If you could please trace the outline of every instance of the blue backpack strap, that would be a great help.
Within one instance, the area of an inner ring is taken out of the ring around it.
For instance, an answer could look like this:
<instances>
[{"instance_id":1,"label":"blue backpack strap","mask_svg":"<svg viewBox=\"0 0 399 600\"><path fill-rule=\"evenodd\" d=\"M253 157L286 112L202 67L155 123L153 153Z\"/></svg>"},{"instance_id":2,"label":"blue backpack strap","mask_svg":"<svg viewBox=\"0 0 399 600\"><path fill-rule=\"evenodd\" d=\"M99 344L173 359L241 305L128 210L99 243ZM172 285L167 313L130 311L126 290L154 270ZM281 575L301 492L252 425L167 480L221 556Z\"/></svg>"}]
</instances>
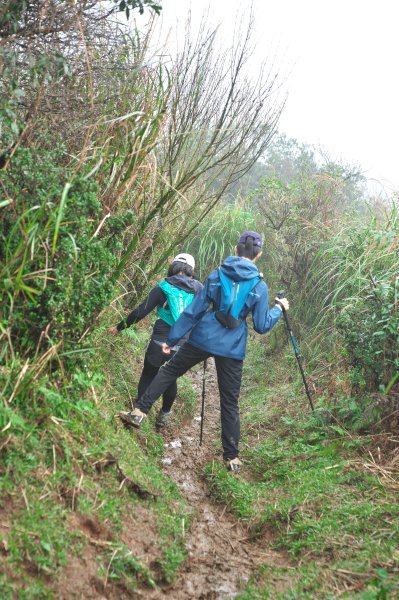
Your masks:
<instances>
[{"instance_id":1,"label":"blue backpack strap","mask_svg":"<svg viewBox=\"0 0 399 600\"><path fill-rule=\"evenodd\" d=\"M218 269L221 287L220 289L219 306L215 313L216 318L225 328L233 329L239 326L242 321L239 316L251 291L261 279L259 275L249 280L238 281L234 281L224 274L222 270Z\"/></svg>"},{"instance_id":2,"label":"blue backpack strap","mask_svg":"<svg viewBox=\"0 0 399 600\"><path fill-rule=\"evenodd\" d=\"M261 279L258 275L249 280L237 281L232 280L219 269L219 275L221 286L221 290L219 306L219 310L224 313L230 314L237 319L249 295L253 289Z\"/></svg>"}]
</instances>

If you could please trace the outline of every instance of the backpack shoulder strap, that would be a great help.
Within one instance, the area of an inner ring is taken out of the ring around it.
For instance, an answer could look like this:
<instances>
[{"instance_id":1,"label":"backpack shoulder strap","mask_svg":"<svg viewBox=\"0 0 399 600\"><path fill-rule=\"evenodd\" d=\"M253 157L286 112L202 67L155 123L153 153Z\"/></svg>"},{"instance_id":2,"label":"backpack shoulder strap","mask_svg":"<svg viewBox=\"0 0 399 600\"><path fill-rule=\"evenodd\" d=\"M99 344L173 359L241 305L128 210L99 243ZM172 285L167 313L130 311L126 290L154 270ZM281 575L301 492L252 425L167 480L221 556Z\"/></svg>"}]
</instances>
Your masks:
<instances>
[{"instance_id":1,"label":"backpack shoulder strap","mask_svg":"<svg viewBox=\"0 0 399 600\"><path fill-rule=\"evenodd\" d=\"M231 314L236 319L237 319L249 295L253 289L261 279L259 275L247 280L237 281L231 279L219 269L220 286L219 309L222 312L226 314Z\"/></svg>"}]
</instances>

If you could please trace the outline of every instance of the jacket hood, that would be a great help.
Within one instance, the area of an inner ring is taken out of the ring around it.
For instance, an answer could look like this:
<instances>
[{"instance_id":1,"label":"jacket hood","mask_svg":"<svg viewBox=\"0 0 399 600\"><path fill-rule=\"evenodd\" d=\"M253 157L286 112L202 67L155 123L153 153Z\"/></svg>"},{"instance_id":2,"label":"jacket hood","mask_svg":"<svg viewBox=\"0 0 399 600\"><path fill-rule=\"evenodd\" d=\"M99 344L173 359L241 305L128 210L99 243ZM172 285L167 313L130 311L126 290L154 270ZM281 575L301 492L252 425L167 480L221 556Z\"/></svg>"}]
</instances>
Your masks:
<instances>
[{"instance_id":1,"label":"jacket hood","mask_svg":"<svg viewBox=\"0 0 399 600\"><path fill-rule=\"evenodd\" d=\"M179 289L196 294L202 289L202 284L194 278L189 277L185 275L175 275L167 278L166 277L166 281L170 284Z\"/></svg>"},{"instance_id":2,"label":"jacket hood","mask_svg":"<svg viewBox=\"0 0 399 600\"><path fill-rule=\"evenodd\" d=\"M243 281L248 280L260 275L258 269L254 263L244 258L235 256L230 256L225 259L220 268L226 276L235 281Z\"/></svg>"}]
</instances>

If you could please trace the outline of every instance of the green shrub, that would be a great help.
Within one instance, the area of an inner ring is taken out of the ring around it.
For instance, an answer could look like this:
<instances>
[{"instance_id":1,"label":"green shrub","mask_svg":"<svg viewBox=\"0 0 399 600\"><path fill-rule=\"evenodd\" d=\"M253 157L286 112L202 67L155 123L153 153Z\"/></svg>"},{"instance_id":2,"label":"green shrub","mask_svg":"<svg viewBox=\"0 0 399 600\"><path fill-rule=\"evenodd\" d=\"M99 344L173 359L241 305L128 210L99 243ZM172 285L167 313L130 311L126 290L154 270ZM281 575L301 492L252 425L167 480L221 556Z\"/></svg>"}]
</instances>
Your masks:
<instances>
[{"instance_id":1,"label":"green shrub","mask_svg":"<svg viewBox=\"0 0 399 600\"><path fill-rule=\"evenodd\" d=\"M325 243L314 264L311 281L308 286L311 302L323 309L324 314L319 324L319 333L329 331L328 339L332 340L331 327L337 330L340 338L339 346L343 346L344 359L350 371L350 377L354 390L376 391L380 389L386 390L393 385L399 371L399 321L398 298L399 294L398 245L399 219L395 208L390 216L381 221L374 218L366 225L361 226L357 223L353 223Z\"/></svg>"},{"instance_id":2,"label":"green shrub","mask_svg":"<svg viewBox=\"0 0 399 600\"><path fill-rule=\"evenodd\" d=\"M398 280L388 282L384 281L376 283L372 294L360 299L337 317L337 326L344 340L346 350L345 355L351 367L351 380L356 388L365 387L369 389L378 389L380 385L388 384L391 379L399 368L399 352L398 348L399 338L399 313L396 306L396 300L399 291Z\"/></svg>"},{"instance_id":3,"label":"green shrub","mask_svg":"<svg viewBox=\"0 0 399 600\"><path fill-rule=\"evenodd\" d=\"M115 264L117 244L112 236L93 236L102 218L102 207L99 201L97 186L87 178L73 175L68 182L68 173L63 164L63 148L38 154L30 149L22 149L13 157L12 168L3 175L2 186L7 192L9 203L2 207L3 214L0 226L2 274L0 295L3 329L9 331L14 353L27 356L37 351L39 344L41 353L51 346L58 345L64 352L75 348L78 341L110 298L113 288L111 276Z\"/></svg>"}]
</instances>

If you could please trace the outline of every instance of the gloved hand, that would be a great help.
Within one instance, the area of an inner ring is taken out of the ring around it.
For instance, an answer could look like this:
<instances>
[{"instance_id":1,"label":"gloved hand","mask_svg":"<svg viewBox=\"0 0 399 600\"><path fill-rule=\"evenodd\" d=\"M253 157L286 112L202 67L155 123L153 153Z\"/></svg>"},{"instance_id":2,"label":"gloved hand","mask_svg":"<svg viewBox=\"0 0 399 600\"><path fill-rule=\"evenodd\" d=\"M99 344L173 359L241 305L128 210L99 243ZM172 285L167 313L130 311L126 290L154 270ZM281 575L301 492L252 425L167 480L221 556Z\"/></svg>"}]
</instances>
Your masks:
<instances>
[{"instance_id":1,"label":"gloved hand","mask_svg":"<svg viewBox=\"0 0 399 600\"><path fill-rule=\"evenodd\" d=\"M275 298L276 305L281 308L283 307L287 312L289 309L289 302L287 298Z\"/></svg>"}]
</instances>

